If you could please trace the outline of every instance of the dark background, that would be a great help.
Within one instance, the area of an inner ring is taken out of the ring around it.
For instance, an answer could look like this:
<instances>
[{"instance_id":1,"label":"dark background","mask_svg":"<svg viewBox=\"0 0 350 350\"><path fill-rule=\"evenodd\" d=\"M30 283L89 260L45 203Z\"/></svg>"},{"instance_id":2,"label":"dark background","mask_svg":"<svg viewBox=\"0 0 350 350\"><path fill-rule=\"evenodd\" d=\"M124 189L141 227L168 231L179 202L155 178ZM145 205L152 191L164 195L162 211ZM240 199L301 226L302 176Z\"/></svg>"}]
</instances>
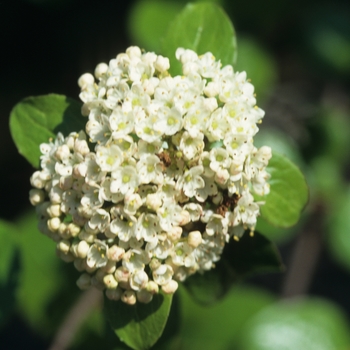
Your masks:
<instances>
[{"instance_id":1,"label":"dark background","mask_svg":"<svg viewBox=\"0 0 350 350\"><path fill-rule=\"evenodd\" d=\"M8 124L11 108L26 96L47 94L52 92L78 99L79 89L76 81L80 75L88 71L92 72L97 63L108 60L131 45L133 41L127 30L128 14L135 1L80 0L18 1L0 1L0 124L0 218L12 221L29 207L28 192L30 188L29 179L33 169L18 153L10 135ZM306 161L313 151L314 136L310 137L310 127L315 117L315 106L319 105L326 94L348 112L349 108L349 91L350 63L338 66L319 56L314 48L316 33L329 26L346 38L350 46L350 6L348 1L331 1L297 0L291 1L269 0L263 2L259 0L243 1L224 2L224 7L231 17L238 35L248 35L257 40L273 57L277 63L278 71L277 85L262 106L266 111L265 123L270 124L291 135L304 151L303 155ZM350 276L347 270L334 261L325 246L320 232L320 254L309 283L309 293L334 300L350 316ZM7 344L3 349L18 348L20 339L16 339L21 333L21 341L30 342L32 348L46 348L47 344L35 338L19 319L15 319L0 333L0 344ZM250 283L266 287L275 292L280 293L285 275L263 276L251 279ZM281 245L282 255L286 265L292 260L297 238ZM319 210L308 226L323 231L316 224L323 210ZM344 170L344 177L349 178L348 165ZM286 118L280 119L282 113Z\"/></svg>"}]
</instances>

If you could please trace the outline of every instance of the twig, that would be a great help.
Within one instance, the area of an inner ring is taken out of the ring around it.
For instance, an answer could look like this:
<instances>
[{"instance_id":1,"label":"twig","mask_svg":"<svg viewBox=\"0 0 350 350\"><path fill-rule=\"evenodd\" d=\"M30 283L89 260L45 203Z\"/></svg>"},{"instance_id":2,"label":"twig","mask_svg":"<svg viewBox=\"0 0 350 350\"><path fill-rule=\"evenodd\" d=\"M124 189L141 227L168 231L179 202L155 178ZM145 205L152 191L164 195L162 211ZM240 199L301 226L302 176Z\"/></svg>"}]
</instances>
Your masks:
<instances>
[{"instance_id":1,"label":"twig","mask_svg":"<svg viewBox=\"0 0 350 350\"><path fill-rule=\"evenodd\" d=\"M310 224L306 231L303 232L298 238L294 248L289 266L282 290L281 297L284 298L288 298L300 295L306 294L311 283L313 274L315 270L322 246L322 233L321 223L322 213L317 209L310 219Z\"/></svg>"},{"instance_id":2,"label":"twig","mask_svg":"<svg viewBox=\"0 0 350 350\"><path fill-rule=\"evenodd\" d=\"M64 350L68 348L72 341L77 331L90 312L95 308L102 304L102 292L95 288L91 288L83 293L69 311L58 330L50 347L49 346L49 350Z\"/></svg>"}]
</instances>

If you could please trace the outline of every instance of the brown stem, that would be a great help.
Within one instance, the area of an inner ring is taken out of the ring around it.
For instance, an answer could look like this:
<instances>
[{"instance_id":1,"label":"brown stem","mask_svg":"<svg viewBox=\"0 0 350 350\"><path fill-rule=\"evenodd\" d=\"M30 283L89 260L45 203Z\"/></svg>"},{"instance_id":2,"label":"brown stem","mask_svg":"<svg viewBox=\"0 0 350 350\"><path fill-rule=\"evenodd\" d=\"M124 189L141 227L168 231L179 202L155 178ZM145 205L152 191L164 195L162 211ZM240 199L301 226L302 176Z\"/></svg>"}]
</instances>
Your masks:
<instances>
[{"instance_id":1,"label":"brown stem","mask_svg":"<svg viewBox=\"0 0 350 350\"><path fill-rule=\"evenodd\" d=\"M287 273L281 293L282 298L288 298L300 295L306 294L311 283L313 274L315 270L322 246L322 226L321 228L322 215L321 210L316 209L314 215L311 216L310 223L306 229L298 238L295 245Z\"/></svg>"},{"instance_id":2,"label":"brown stem","mask_svg":"<svg viewBox=\"0 0 350 350\"><path fill-rule=\"evenodd\" d=\"M64 350L68 348L72 341L77 331L83 322L92 310L102 304L102 292L95 288L91 288L83 293L69 311L58 330L50 347L49 346L49 350Z\"/></svg>"}]
</instances>

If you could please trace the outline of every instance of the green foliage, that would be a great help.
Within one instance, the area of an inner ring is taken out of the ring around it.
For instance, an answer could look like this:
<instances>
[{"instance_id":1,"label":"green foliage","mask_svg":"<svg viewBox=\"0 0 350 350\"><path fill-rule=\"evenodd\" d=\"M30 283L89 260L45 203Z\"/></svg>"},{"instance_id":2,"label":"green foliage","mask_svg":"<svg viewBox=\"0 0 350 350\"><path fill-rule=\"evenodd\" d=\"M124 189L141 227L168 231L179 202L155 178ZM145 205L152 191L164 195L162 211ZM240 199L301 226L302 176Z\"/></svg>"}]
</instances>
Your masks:
<instances>
[{"instance_id":1,"label":"green foliage","mask_svg":"<svg viewBox=\"0 0 350 350\"><path fill-rule=\"evenodd\" d=\"M265 201L265 204L261 208L261 217L273 225L281 227L289 227L295 225L299 219L300 215L308 200L308 188L304 177L296 165L282 155L273 151L273 155L268 164L267 171L271 174L270 185L270 193L265 197L256 196L257 200Z\"/></svg>"},{"instance_id":2,"label":"green foliage","mask_svg":"<svg viewBox=\"0 0 350 350\"><path fill-rule=\"evenodd\" d=\"M149 51L153 51L158 52L160 48L160 34L165 32L169 24L177 13L179 13L183 6L181 3L173 1L145 0L136 2L132 9L128 20L128 24L131 35L135 44Z\"/></svg>"},{"instance_id":3,"label":"green foliage","mask_svg":"<svg viewBox=\"0 0 350 350\"><path fill-rule=\"evenodd\" d=\"M170 310L172 299L172 295L167 295L163 293L159 293L154 296L151 302L147 304L137 303L131 306L126 304L121 301L112 301L105 297L104 309L106 316L115 332L122 341L132 348L138 350L147 349L154 345L161 335L164 329Z\"/></svg>"},{"instance_id":4,"label":"green foliage","mask_svg":"<svg viewBox=\"0 0 350 350\"><path fill-rule=\"evenodd\" d=\"M19 280L17 279L19 271L22 266L19 257L17 245L15 241L16 229L15 227L9 223L2 220L0 222L0 293L1 297L0 302L0 326L2 326L11 315L13 311L15 303L14 294Z\"/></svg>"},{"instance_id":5,"label":"green foliage","mask_svg":"<svg viewBox=\"0 0 350 350\"><path fill-rule=\"evenodd\" d=\"M18 287L16 291L16 296L18 308L20 312L30 325L35 329L45 334L49 331L50 320L52 316L48 309L53 297L58 293L64 283L65 277L60 270L61 261L55 256L55 246L53 242L38 232L37 225L37 218L32 214L21 217L17 227L17 239L20 255L22 268L19 273Z\"/></svg>"},{"instance_id":6,"label":"green foliage","mask_svg":"<svg viewBox=\"0 0 350 350\"><path fill-rule=\"evenodd\" d=\"M200 3L196 4L188 4L169 26L167 31L162 40L161 54L170 58L170 71L172 75L177 75L182 74L180 64L175 57L175 50L180 47L193 50L200 55L209 51L213 53L216 58L221 60L223 65L234 65L236 58L236 39L234 29L230 20L221 8L212 3Z\"/></svg>"},{"instance_id":7,"label":"green foliage","mask_svg":"<svg viewBox=\"0 0 350 350\"><path fill-rule=\"evenodd\" d=\"M74 131L78 132L85 128L86 120L82 117L80 112L81 104L72 99L62 95L51 94L49 95L30 97L26 98L17 104L13 109L10 116L10 128L13 139L19 151L34 167L38 167L41 153L39 149L40 143L47 143L50 138L54 137L59 131L66 135L70 132Z\"/></svg>"},{"instance_id":8,"label":"green foliage","mask_svg":"<svg viewBox=\"0 0 350 350\"><path fill-rule=\"evenodd\" d=\"M258 313L247 323L241 333L240 350L278 350L282 349L287 350L303 349L314 350L347 349L350 345L349 326L344 316L336 306L330 303L320 299L297 299L283 301L269 306Z\"/></svg>"},{"instance_id":9,"label":"green foliage","mask_svg":"<svg viewBox=\"0 0 350 350\"><path fill-rule=\"evenodd\" d=\"M245 324L258 312L263 308L271 304L275 299L275 297L257 288L239 285L234 287L227 293L226 297L214 304L209 306L196 303L191 296L182 288L178 289L181 299L181 308L182 320L180 332L181 335L178 349L187 350L196 350L209 349L222 350L233 349Z\"/></svg>"}]
</instances>

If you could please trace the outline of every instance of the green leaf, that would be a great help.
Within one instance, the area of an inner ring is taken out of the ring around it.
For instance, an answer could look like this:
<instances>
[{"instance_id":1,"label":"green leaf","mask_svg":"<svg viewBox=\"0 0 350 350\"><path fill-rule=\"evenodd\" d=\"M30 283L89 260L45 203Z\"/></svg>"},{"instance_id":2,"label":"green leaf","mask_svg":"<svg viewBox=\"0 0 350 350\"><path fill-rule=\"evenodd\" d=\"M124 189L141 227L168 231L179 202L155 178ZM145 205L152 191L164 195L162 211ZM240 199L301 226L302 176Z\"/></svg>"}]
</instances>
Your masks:
<instances>
[{"instance_id":1,"label":"green leaf","mask_svg":"<svg viewBox=\"0 0 350 350\"><path fill-rule=\"evenodd\" d=\"M30 97L26 98L17 104L13 109L10 116L10 128L13 139L19 151L34 167L38 167L39 163L40 153L39 147L41 143L47 142L59 132L62 132L65 136L74 131L78 132L85 129L86 120L81 116L81 103L62 95L51 94L49 95Z\"/></svg>"},{"instance_id":2,"label":"green leaf","mask_svg":"<svg viewBox=\"0 0 350 350\"><path fill-rule=\"evenodd\" d=\"M300 215L308 200L308 187L305 179L298 167L287 158L280 154L273 152L272 158L270 159L267 170L271 175L270 184L270 193L266 196L255 196L256 201L264 201L265 203L261 208L261 217L273 225L286 228L294 225L298 222Z\"/></svg>"},{"instance_id":3,"label":"green leaf","mask_svg":"<svg viewBox=\"0 0 350 350\"><path fill-rule=\"evenodd\" d=\"M182 316L180 335L181 345L176 348L183 350L192 350L209 349L222 350L233 349L233 344L236 344L242 328L249 320L254 315L262 309L275 301L275 297L263 290L243 285L238 285L231 289L226 296L214 305L201 305L195 302L187 292L180 285L179 292L181 305L180 309Z\"/></svg>"},{"instance_id":4,"label":"green leaf","mask_svg":"<svg viewBox=\"0 0 350 350\"><path fill-rule=\"evenodd\" d=\"M200 55L211 51L217 59L220 59L223 65L234 65L236 58L236 39L234 29L230 20L221 8L213 3L198 3L196 4L188 4L170 25L162 41L162 46L161 53L170 59L170 71L172 75L177 75L182 74L180 62L175 59L175 50L180 47L193 50Z\"/></svg>"},{"instance_id":5,"label":"green leaf","mask_svg":"<svg viewBox=\"0 0 350 350\"><path fill-rule=\"evenodd\" d=\"M324 300L316 299L300 299L288 300L276 303L263 309L252 318L245 326L241 333L241 339L239 349L244 350L294 350L298 349L317 350L342 349L348 349L350 345L350 329L345 317L339 309L334 305Z\"/></svg>"},{"instance_id":6,"label":"green leaf","mask_svg":"<svg viewBox=\"0 0 350 350\"><path fill-rule=\"evenodd\" d=\"M214 269L208 271L202 274L196 274L188 278L184 284L187 289L193 296L196 301L202 304L210 304L215 302L219 299L223 297L234 283L251 274L264 271L283 271L283 265L276 245L257 232L252 237L246 232L239 241L232 240L225 247L221 258Z\"/></svg>"},{"instance_id":7,"label":"green leaf","mask_svg":"<svg viewBox=\"0 0 350 350\"><path fill-rule=\"evenodd\" d=\"M162 334L165 327L171 306L172 299L172 295L168 295L161 293L154 295L154 296L151 302L147 304L137 303L134 305L128 305L120 301L112 301L105 297L104 310L106 315L112 327L119 338L129 346L136 350L148 349L153 346Z\"/></svg>"},{"instance_id":8,"label":"green leaf","mask_svg":"<svg viewBox=\"0 0 350 350\"><path fill-rule=\"evenodd\" d=\"M20 312L33 329L46 334L53 314L47 309L54 296L58 293L66 278L60 271L60 266L64 263L55 255L55 243L47 237L40 233L37 228L37 220L35 214L31 213L32 214L21 217L18 223L18 227L17 241L21 256L22 268L19 274L19 281L16 293L17 305ZM60 305L61 310L66 306Z\"/></svg>"},{"instance_id":9,"label":"green leaf","mask_svg":"<svg viewBox=\"0 0 350 350\"><path fill-rule=\"evenodd\" d=\"M0 219L0 292L0 327L4 324L9 316L11 315L15 304L15 290L18 284L18 274L20 266L20 262L17 245L16 244L14 238L17 232L14 226Z\"/></svg>"},{"instance_id":10,"label":"green leaf","mask_svg":"<svg viewBox=\"0 0 350 350\"><path fill-rule=\"evenodd\" d=\"M175 14L179 13L183 6L182 4L174 1L144 0L135 3L131 10L128 22L129 31L135 44L149 51L153 51L157 52L159 50L160 42L160 35L165 32L169 24L173 19Z\"/></svg>"}]
</instances>

